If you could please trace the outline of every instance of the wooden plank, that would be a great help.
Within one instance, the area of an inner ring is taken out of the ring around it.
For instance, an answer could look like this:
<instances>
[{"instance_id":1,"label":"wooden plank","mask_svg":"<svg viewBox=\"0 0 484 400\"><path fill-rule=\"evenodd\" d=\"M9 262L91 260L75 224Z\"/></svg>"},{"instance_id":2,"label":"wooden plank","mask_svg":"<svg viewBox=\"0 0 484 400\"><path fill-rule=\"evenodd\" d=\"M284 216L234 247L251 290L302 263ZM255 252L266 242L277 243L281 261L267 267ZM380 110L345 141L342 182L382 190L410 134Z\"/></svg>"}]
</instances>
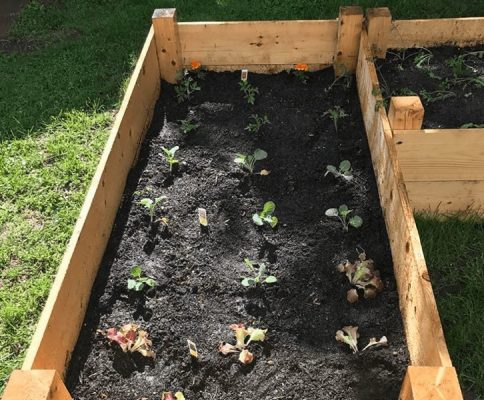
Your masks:
<instances>
[{"instance_id":1,"label":"wooden plank","mask_svg":"<svg viewBox=\"0 0 484 400\"><path fill-rule=\"evenodd\" d=\"M421 129L424 116L424 108L419 96L393 96L390 100L388 118L390 125L393 130L399 129L403 130L414 129Z\"/></svg>"},{"instance_id":2,"label":"wooden plank","mask_svg":"<svg viewBox=\"0 0 484 400\"><path fill-rule=\"evenodd\" d=\"M462 181L431 181L405 182L412 208L416 211L427 211L443 213L470 210L474 210L484 214L484 181L460 180Z\"/></svg>"},{"instance_id":3,"label":"wooden plank","mask_svg":"<svg viewBox=\"0 0 484 400\"><path fill-rule=\"evenodd\" d=\"M427 19L415 20L398 20L393 22L388 44L388 48L402 48L429 47L447 45L462 46L470 46L484 43L484 17L475 17L471 18Z\"/></svg>"},{"instance_id":4,"label":"wooden plank","mask_svg":"<svg viewBox=\"0 0 484 400\"><path fill-rule=\"evenodd\" d=\"M333 63L336 77L348 73L353 73L356 69L358 56L359 40L363 25L363 9L359 6L342 6L339 11L337 43Z\"/></svg>"},{"instance_id":5,"label":"wooden plank","mask_svg":"<svg viewBox=\"0 0 484 400\"><path fill-rule=\"evenodd\" d=\"M176 18L176 9L172 8L166 9L155 9L152 20L155 36L156 48L161 78L170 83L176 83L177 78L177 74L183 67L181 59L181 54L177 23Z\"/></svg>"},{"instance_id":6,"label":"wooden plank","mask_svg":"<svg viewBox=\"0 0 484 400\"><path fill-rule=\"evenodd\" d=\"M452 366L443 333L418 233L398 162L396 148L386 113L383 107L377 106L382 100L375 67L370 49L366 32L362 31L356 77L359 96L382 208L390 242L402 316L411 364L419 366Z\"/></svg>"},{"instance_id":7,"label":"wooden plank","mask_svg":"<svg viewBox=\"0 0 484 400\"><path fill-rule=\"evenodd\" d=\"M28 371L16 370L12 372L2 397L2 400L73 400L56 370L32 370Z\"/></svg>"},{"instance_id":8,"label":"wooden plank","mask_svg":"<svg viewBox=\"0 0 484 400\"><path fill-rule=\"evenodd\" d=\"M484 181L484 128L474 129L437 129L415 130L394 130L394 138L400 163L405 181Z\"/></svg>"},{"instance_id":9,"label":"wooden plank","mask_svg":"<svg viewBox=\"0 0 484 400\"><path fill-rule=\"evenodd\" d=\"M241 65L245 66L258 65L274 65L281 64L293 66L298 63L331 65L336 46L338 24L336 20L328 20L310 21L296 20L294 21L267 21L178 23L178 28L183 64L188 67L193 59L200 62L205 66L222 66Z\"/></svg>"},{"instance_id":10,"label":"wooden plank","mask_svg":"<svg viewBox=\"0 0 484 400\"><path fill-rule=\"evenodd\" d=\"M151 29L148 36L132 76L120 110L117 116L70 240L54 282L23 365L23 369L53 369L63 376L77 340L87 307L93 282L104 253L123 193L127 176L137 154L139 144L151 120L154 105L159 95L160 79L153 29Z\"/></svg>"},{"instance_id":11,"label":"wooden plank","mask_svg":"<svg viewBox=\"0 0 484 400\"><path fill-rule=\"evenodd\" d=\"M378 8L371 8L366 10L366 21L369 44L372 51L375 56L383 59L386 57L386 53L388 46L388 42L391 30L392 18L390 11L387 7L382 7Z\"/></svg>"},{"instance_id":12,"label":"wooden plank","mask_svg":"<svg viewBox=\"0 0 484 400\"><path fill-rule=\"evenodd\" d=\"M459 386L455 368L451 367L425 367L409 366L406 373L400 395L398 400L462 400L463 398L461 390Z\"/></svg>"},{"instance_id":13,"label":"wooden plank","mask_svg":"<svg viewBox=\"0 0 484 400\"><path fill-rule=\"evenodd\" d=\"M253 64L249 65L236 64L232 65L213 65L203 66L204 69L211 71L219 72L234 71L239 71L242 69L247 69L253 73L272 74L286 71L290 69L294 68L295 64ZM308 71L316 71L331 67L332 67L332 64L308 64ZM191 67L188 63L185 67L189 68Z\"/></svg>"}]
</instances>

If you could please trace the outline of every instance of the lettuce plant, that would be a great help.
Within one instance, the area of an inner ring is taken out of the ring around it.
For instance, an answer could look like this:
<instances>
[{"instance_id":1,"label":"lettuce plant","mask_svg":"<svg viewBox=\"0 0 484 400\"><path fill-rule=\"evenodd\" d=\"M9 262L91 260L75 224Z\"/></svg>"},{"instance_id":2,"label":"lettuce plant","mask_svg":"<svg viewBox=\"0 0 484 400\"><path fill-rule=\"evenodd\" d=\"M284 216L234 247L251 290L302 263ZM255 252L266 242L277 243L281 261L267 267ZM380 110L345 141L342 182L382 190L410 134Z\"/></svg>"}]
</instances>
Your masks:
<instances>
[{"instance_id":1,"label":"lettuce plant","mask_svg":"<svg viewBox=\"0 0 484 400\"><path fill-rule=\"evenodd\" d=\"M261 149L256 149L253 154L247 155L238 153L237 156L233 161L242 167L252 174L254 170L256 162L267 158L268 153Z\"/></svg>"},{"instance_id":2,"label":"lettuce plant","mask_svg":"<svg viewBox=\"0 0 484 400\"><path fill-rule=\"evenodd\" d=\"M254 357L252 353L247 348L251 342L261 342L265 340L267 330L252 328L253 327L246 328L244 324L233 324L229 326L234 333L236 341L235 345L222 342L219 346L219 352L225 355L233 353L239 353L239 361L243 364L249 364L253 361Z\"/></svg>"},{"instance_id":3,"label":"lettuce plant","mask_svg":"<svg viewBox=\"0 0 484 400\"><path fill-rule=\"evenodd\" d=\"M161 395L161 400L185 400L185 397L183 393L179 391L173 394L170 390L169 392L163 392L162 397Z\"/></svg>"},{"instance_id":4,"label":"lettuce plant","mask_svg":"<svg viewBox=\"0 0 484 400\"><path fill-rule=\"evenodd\" d=\"M255 98L256 94L259 94L259 90L257 87L253 86L246 80L242 80L239 82L240 90L244 95L244 97L249 105L254 105L255 101Z\"/></svg>"},{"instance_id":5,"label":"lettuce plant","mask_svg":"<svg viewBox=\"0 0 484 400\"><path fill-rule=\"evenodd\" d=\"M344 231L348 231L350 226L356 228L360 228L364 222L360 216L356 215L349 217L349 214L353 212L353 210L348 209L348 205L343 204L336 208L331 208L326 210L325 215L334 218L338 218L342 224Z\"/></svg>"},{"instance_id":6,"label":"lettuce plant","mask_svg":"<svg viewBox=\"0 0 484 400\"><path fill-rule=\"evenodd\" d=\"M277 278L271 275L267 275L267 271L266 267L264 263L257 263L245 257L244 262L246 266L252 275L251 277L244 277L241 283L244 287L256 286L262 282L272 284L277 282ZM258 268L254 267L258 264Z\"/></svg>"},{"instance_id":7,"label":"lettuce plant","mask_svg":"<svg viewBox=\"0 0 484 400\"><path fill-rule=\"evenodd\" d=\"M254 114L250 116L250 120L248 126L244 129L252 133L258 133L262 127L263 125L267 125L271 123L270 122L267 116L268 115L260 116L258 114Z\"/></svg>"},{"instance_id":8,"label":"lettuce plant","mask_svg":"<svg viewBox=\"0 0 484 400\"><path fill-rule=\"evenodd\" d=\"M170 172L172 171L173 165L180 163L178 162L180 161L175 158L175 152L179 150L179 146L174 146L174 147L170 149L163 147L162 148L164 154L163 154L169 166Z\"/></svg>"},{"instance_id":9,"label":"lettuce plant","mask_svg":"<svg viewBox=\"0 0 484 400\"><path fill-rule=\"evenodd\" d=\"M147 211L148 211L150 218L150 224L153 224L155 213L157 208L160 207L162 208L163 204L167 200L167 196L162 196L152 199L148 198L144 198L139 201L140 205L144 206Z\"/></svg>"},{"instance_id":10,"label":"lettuce plant","mask_svg":"<svg viewBox=\"0 0 484 400\"><path fill-rule=\"evenodd\" d=\"M338 168L332 165L327 165L326 170L327 170L324 176L326 176L330 173L337 178L340 177L346 180L347 181L351 181L353 178L352 170L350 161L346 160L342 160L339 165Z\"/></svg>"},{"instance_id":11,"label":"lettuce plant","mask_svg":"<svg viewBox=\"0 0 484 400\"><path fill-rule=\"evenodd\" d=\"M141 266L135 266L130 270L131 277L128 281L127 286L128 286L128 290L132 290L136 292L141 292L146 287L152 288L156 286L156 281L154 278L147 276L143 276Z\"/></svg>"},{"instance_id":12,"label":"lettuce plant","mask_svg":"<svg viewBox=\"0 0 484 400\"><path fill-rule=\"evenodd\" d=\"M269 201L265 203L262 211L258 213L253 214L252 218L254 223L259 226L263 226L264 223L269 224L273 229L278 223L278 218L273 215L276 208L275 202Z\"/></svg>"},{"instance_id":13,"label":"lettuce plant","mask_svg":"<svg viewBox=\"0 0 484 400\"><path fill-rule=\"evenodd\" d=\"M186 134L191 132L197 129L200 125L194 122L192 119L188 118L189 119L179 120L182 131Z\"/></svg>"},{"instance_id":14,"label":"lettuce plant","mask_svg":"<svg viewBox=\"0 0 484 400\"><path fill-rule=\"evenodd\" d=\"M119 330L113 327L108 329L106 333L99 331L101 333L112 343L117 343L124 353L131 353L138 352L144 356L154 358L155 354L152 350L152 342L148 338L148 333L145 331L140 329L139 325L133 323L129 323L122 326Z\"/></svg>"},{"instance_id":15,"label":"lettuce plant","mask_svg":"<svg viewBox=\"0 0 484 400\"><path fill-rule=\"evenodd\" d=\"M358 326L346 326L341 329L337 331L335 338L336 340L349 346L353 353L357 353L359 351L358 346L358 339L360 335L358 333ZM368 344L361 350L364 351L373 346L388 346L388 341L386 336L382 336L378 341L376 338L371 338Z\"/></svg>"}]
</instances>

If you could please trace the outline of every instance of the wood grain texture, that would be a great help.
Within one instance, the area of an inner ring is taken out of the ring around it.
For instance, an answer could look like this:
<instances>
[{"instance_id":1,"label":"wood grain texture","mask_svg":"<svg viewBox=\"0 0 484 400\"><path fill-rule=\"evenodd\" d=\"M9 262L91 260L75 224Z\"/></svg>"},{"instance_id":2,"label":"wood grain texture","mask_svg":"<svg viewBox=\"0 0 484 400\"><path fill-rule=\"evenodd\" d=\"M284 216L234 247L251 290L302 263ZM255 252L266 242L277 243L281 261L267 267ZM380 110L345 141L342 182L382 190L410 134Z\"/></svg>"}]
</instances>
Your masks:
<instances>
[{"instance_id":1,"label":"wood grain texture","mask_svg":"<svg viewBox=\"0 0 484 400\"><path fill-rule=\"evenodd\" d=\"M360 37L363 26L363 9L358 6L342 6L339 11L337 41L333 63L336 76L355 72L357 64Z\"/></svg>"},{"instance_id":2,"label":"wood grain texture","mask_svg":"<svg viewBox=\"0 0 484 400\"><path fill-rule=\"evenodd\" d=\"M369 44L374 55L379 58L385 58L392 25L392 17L390 11L387 7L382 7L378 8L371 8L366 10L366 22Z\"/></svg>"},{"instance_id":3,"label":"wood grain texture","mask_svg":"<svg viewBox=\"0 0 484 400\"><path fill-rule=\"evenodd\" d=\"M400 129L400 130L421 129L424 116L424 108L419 96L391 96L388 114L388 118L390 125L393 130Z\"/></svg>"},{"instance_id":4,"label":"wood grain texture","mask_svg":"<svg viewBox=\"0 0 484 400\"><path fill-rule=\"evenodd\" d=\"M155 103L159 95L160 79L153 29L151 29L148 36L132 76L122 104L117 116L70 240L29 348L22 369L53 369L63 376L77 340L89 300L92 286L108 240L124 190L127 176L136 157L139 145L150 122Z\"/></svg>"},{"instance_id":5,"label":"wood grain texture","mask_svg":"<svg viewBox=\"0 0 484 400\"><path fill-rule=\"evenodd\" d=\"M397 153L392 133L385 110L381 107L375 107L381 98L375 67L369 46L366 32L362 32L356 77L359 96L381 203L390 243L399 296L400 306L411 364L419 366L452 366L443 333L418 233L397 157Z\"/></svg>"},{"instance_id":6,"label":"wood grain texture","mask_svg":"<svg viewBox=\"0 0 484 400\"><path fill-rule=\"evenodd\" d=\"M267 21L178 23L178 28L183 64L188 67L193 60L199 61L205 66L222 66L241 65L245 66L258 65L276 65L280 64L293 66L297 63L316 64L332 64L336 43L338 25L336 20L304 21Z\"/></svg>"},{"instance_id":7,"label":"wood grain texture","mask_svg":"<svg viewBox=\"0 0 484 400\"><path fill-rule=\"evenodd\" d=\"M16 370L12 372L2 397L2 400L73 400L70 395L57 371L53 370L30 370L28 371Z\"/></svg>"}]
</instances>

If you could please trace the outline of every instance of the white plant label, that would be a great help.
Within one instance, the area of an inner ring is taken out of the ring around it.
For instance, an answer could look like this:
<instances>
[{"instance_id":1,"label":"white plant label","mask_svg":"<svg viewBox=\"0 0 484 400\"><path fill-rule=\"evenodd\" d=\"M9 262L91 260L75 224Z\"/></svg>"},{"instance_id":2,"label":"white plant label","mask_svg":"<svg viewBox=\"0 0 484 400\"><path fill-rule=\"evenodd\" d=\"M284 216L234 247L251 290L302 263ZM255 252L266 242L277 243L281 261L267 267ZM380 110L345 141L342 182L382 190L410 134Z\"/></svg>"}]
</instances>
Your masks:
<instances>
[{"instance_id":1,"label":"white plant label","mask_svg":"<svg viewBox=\"0 0 484 400\"><path fill-rule=\"evenodd\" d=\"M199 356L196 344L190 340L188 338L187 340L188 346L190 355L193 357L198 359L199 357Z\"/></svg>"},{"instance_id":2,"label":"white plant label","mask_svg":"<svg viewBox=\"0 0 484 400\"><path fill-rule=\"evenodd\" d=\"M207 214L206 209L202 208L198 208L198 213L199 223L203 226L207 226L208 224Z\"/></svg>"},{"instance_id":3,"label":"white plant label","mask_svg":"<svg viewBox=\"0 0 484 400\"><path fill-rule=\"evenodd\" d=\"M247 81L248 77L248 69L242 69L241 72L241 81Z\"/></svg>"}]
</instances>

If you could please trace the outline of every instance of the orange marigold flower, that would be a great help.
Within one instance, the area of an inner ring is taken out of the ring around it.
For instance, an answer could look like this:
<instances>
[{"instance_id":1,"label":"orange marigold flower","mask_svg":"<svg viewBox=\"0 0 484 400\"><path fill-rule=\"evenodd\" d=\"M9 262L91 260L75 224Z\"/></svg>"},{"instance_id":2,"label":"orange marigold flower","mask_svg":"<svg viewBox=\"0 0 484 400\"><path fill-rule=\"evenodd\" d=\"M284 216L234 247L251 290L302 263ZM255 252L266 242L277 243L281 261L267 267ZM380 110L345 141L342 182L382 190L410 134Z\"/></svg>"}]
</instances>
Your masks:
<instances>
[{"instance_id":1,"label":"orange marigold flower","mask_svg":"<svg viewBox=\"0 0 484 400\"><path fill-rule=\"evenodd\" d=\"M194 70L199 70L197 69L201 68L201 63L198 61L191 61L191 69Z\"/></svg>"},{"instance_id":2,"label":"orange marigold flower","mask_svg":"<svg viewBox=\"0 0 484 400\"><path fill-rule=\"evenodd\" d=\"M296 64L295 66L295 70L300 71L308 71L308 65L306 64Z\"/></svg>"}]
</instances>

